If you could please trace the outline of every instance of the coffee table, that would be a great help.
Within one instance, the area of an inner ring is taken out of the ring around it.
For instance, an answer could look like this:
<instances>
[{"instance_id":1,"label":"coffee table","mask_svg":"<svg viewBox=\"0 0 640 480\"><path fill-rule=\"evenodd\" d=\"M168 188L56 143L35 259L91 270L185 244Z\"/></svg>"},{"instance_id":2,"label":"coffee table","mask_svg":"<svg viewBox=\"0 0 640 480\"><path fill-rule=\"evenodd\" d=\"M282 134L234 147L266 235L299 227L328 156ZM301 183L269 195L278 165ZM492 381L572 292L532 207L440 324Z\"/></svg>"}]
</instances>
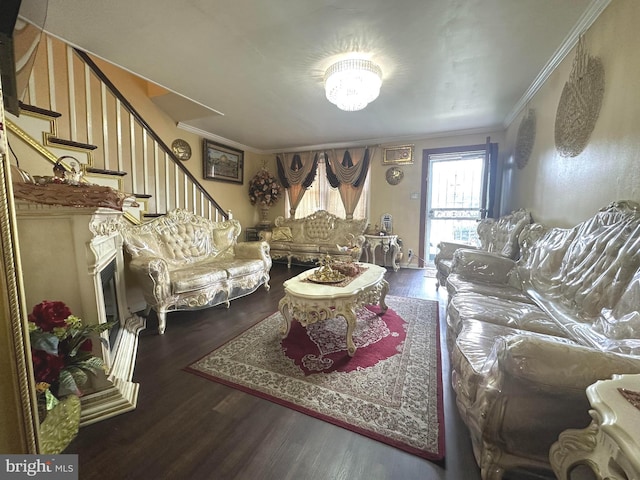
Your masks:
<instances>
[{"instance_id":1,"label":"coffee table","mask_svg":"<svg viewBox=\"0 0 640 480\"><path fill-rule=\"evenodd\" d=\"M390 287L384 277L386 268L373 264L357 263L366 270L345 286L312 283L306 280L317 268L306 271L284 282L285 296L279 301L279 310L283 315L285 322L280 330L283 338L287 336L290 330L292 320L296 320L305 327L319 321L341 316L347 321L346 343L349 356L354 356L356 349L352 335L356 325L356 311L366 305L379 304L384 314L387 310L385 299Z\"/></svg>"}]
</instances>

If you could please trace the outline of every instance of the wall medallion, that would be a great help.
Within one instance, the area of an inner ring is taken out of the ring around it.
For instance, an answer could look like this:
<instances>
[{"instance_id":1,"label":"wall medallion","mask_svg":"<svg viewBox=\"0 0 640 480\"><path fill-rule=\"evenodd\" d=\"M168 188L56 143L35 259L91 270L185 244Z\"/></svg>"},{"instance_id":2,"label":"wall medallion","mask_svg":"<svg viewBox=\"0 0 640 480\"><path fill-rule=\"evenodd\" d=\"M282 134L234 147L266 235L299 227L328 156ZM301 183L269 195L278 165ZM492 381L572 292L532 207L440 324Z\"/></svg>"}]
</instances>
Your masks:
<instances>
[{"instance_id":1,"label":"wall medallion","mask_svg":"<svg viewBox=\"0 0 640 480\"><path fill-rule=\"evenodd\" d=\"M556 147L560 155L564 157L575 157L583 151L595 126L599 114L604 92L604 69L600 59L589 55L585 50L583 38L581 36L576 49L576 55L569 78L563 89L557 111L555 125L555 139Z\"/></svg>"},{"instance_id":2,"label":"wall medallion","mask_svg":"<svg viewBox=\"0 0 640 480\"><path fill-rule=\"evenodd\" d=\"M175 139L172 143L171 147L173 152L179 160L185 161L190 159L192 153L190 145L186 141L182 139Z\"/></svg>"},{"instance_id":3,"label":"wall medallion","mask_svg":"<svg viewBox=\"0 0 640 480\"><path fill-rule=\"evenodd\" d=\"M520 169L524 168L528 161L532 152L535 141L536 131L536 121L535 110L530 108L525 116L522 120L518 129L515 147L515 162L518 168Z\"/></svg>"},{"instance_id":4,"label":"wall medallion","mask_svg":"<svg viewBox=\"0 0 640 480\"><path fill-rule=\"evenodd\" d=\"M391 185L396 185L400 183L404 176L404 173L400 167L390 167L386 172L386 181Z\"/></svg>"}]
</instances>

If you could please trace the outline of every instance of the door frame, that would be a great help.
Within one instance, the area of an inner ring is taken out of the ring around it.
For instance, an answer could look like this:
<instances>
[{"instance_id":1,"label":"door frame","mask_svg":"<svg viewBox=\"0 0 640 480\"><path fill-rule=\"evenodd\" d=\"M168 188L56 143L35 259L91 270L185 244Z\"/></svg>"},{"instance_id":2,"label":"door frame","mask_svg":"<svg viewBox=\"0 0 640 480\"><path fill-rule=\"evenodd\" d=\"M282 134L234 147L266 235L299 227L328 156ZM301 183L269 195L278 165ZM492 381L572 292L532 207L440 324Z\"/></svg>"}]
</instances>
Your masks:
<instances>
[{"instance_id":1,"label":"door frame","mask_svg":"<svg viewBox=\"0 0 640 480\"><path fill-rule=\"evenodd\" d=\"M487 137L486 144L481 144L425 149L422 152L422 170L421 189L420 222L418 266L424 268L428 259L428 252L426 248L426 223L429 177L429 156L436 154L442 154L463 152L484 151L486 160L483 182L484 183L483 208L486 216L493 217L493 212L496 193L496 179L498 152L498 143L490 143L490 137Z\"/></svg>"}]
</instances>

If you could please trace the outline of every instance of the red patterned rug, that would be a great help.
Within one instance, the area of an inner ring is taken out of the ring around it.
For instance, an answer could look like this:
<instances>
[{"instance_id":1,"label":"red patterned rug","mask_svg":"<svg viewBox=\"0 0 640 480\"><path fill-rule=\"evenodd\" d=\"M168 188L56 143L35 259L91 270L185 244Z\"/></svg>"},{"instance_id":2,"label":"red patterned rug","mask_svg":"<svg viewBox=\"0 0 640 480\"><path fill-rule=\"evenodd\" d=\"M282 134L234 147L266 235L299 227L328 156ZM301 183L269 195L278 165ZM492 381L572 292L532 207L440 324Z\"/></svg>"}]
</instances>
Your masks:
<instances>
[{"instance_id":1,"label":"red patterned rug","mask_svg":"<svg viewBox=\"0 0 640 480\"><path fill-rule=\"evenodd\" d=\"M378 306L360 310L353 338L358 350L352 358L348 356L345 343L346 323L342 318L317 323L306 328L294 321L287 339L282 339L279 333L283 320L280 313L275 313L188 367L187 371L261 397L391 445L432 461L444 459L444 422L442 406L442 387L437 302L411 298L387 296L388 311L380 317Z\"/></svg>"}]
</instances>

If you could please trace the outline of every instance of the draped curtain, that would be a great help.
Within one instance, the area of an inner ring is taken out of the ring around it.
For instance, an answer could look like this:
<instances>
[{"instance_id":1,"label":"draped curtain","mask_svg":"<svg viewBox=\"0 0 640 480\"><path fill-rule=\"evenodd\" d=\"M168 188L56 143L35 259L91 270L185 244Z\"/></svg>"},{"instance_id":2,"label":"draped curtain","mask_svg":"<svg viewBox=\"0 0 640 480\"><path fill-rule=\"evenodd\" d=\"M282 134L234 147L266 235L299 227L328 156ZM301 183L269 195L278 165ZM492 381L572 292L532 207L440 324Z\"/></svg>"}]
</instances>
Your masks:
<instances>
[{"instance_id":1,"label":"draped curtain","mask_svg":"<svg viewBox=\"0 0 640 480\"><path fill-rule=\"evenodd\" d=\"M318 163L318 154L311 152L304 152L302 153L285 153L281 154L276 157L278 174L280 181L285 188L289 198L291 218L295 218L295 211L306 190L313 182L316 175Z\"/></svg>"},{"instance_id":2,"label":"draped curtain","mask_svg":"<svg viewBox=\"0 0 640 480\"><path fill-rule=\"evenodd\" d=\"M327 178L331 186L339 189L340 194L345 210L347 219L353 218L353 213L361 196L365 181L369 168L370 159L374 152L372 148L367 147L365 148L354 148L341 151L332 150L325 153L326 157L326 170Z\"/></svg>"}]
</instances>

